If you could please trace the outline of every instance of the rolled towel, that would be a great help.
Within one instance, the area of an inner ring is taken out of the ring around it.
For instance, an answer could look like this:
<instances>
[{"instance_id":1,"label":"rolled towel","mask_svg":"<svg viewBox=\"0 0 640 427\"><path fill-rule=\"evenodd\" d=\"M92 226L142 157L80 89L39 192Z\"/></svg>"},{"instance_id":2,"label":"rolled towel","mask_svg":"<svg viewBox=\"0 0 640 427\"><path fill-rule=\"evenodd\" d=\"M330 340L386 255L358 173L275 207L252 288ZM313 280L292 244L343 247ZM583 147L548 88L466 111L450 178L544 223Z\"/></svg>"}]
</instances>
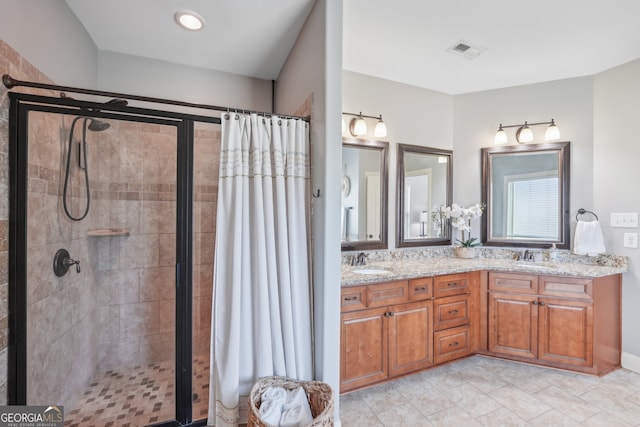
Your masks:
<instances>
[{"instance_id":1,"label":"rolled towel","mask_svg":"<svg viewBox=\"0 0 640 427\"><path fill-rule=\"evenodd\" d=\"M302 387L299 387L289 392L288 397L282 408L282 415L280 419L280 427L300 427L309 424L313 421L313 417L306 393Z\"/></svg>"},{"instance_id":2,"label":"rolled towel","mask_svg":"<svg viewBox=\"0 0 640 427\"><path fill-rule=\"evenodd\" d=\"M259 409L259 413L261 420L270 426L278 426L281 416L284 403L287 401L288 393L283 387L268 387L263 393L261 397L261 404Z\"/></svg>"}]
</instances>

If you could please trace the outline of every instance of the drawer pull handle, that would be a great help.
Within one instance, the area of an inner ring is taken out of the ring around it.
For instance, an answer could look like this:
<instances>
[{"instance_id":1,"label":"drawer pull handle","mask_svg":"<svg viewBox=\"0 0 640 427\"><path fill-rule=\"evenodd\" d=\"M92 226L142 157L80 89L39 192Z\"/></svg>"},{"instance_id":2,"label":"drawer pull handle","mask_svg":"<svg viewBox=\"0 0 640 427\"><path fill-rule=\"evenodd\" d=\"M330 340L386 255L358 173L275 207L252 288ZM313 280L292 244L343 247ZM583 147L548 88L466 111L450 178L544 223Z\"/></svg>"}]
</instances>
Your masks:
<instances>
[{"instance_id":1,"label":"drawer pull handle","mask_svg":"<svg viewBox=\"0 0 640 427\"><path fill-rule=\"evenodd\" d=\"M447 313L452 314L457 314L458 312L458 310L457 310L453 309L455 310L451 310Z\"/></svg>"},{"instance_id":2,"label":"drawer pull handle","mask_svg":"<svg viewBox=\"0 0 640 427\"><path fill-rule=\"evenodd\" d=\"M415 287L414 290L416 292L426 291L427 289L427 287L423 286L421 287Z\"/></svg>"},{"instance_id":3,"label":"drawer pull handle","mask_svg":"<svg viewBox=\"0 0 640 427\"><path fill-rule=\"evenodd\" d=\"M454 287L458 286L457 282L451 282L453 283L448 283L447 286L450 287Z\"/></svg>"},{"instance_id":4,"label":"drawer pull handle","mask_svg":"<svg viewBox=\"0 0 640 427\"><path fill-rule=\"evenodd\" d=\"M344 297L344 301L355 301L359 299L360 298L356 295L354 296Z\"/></svg>"},{"instance_id":5,"label":"drawer pull handle","mask_svg":"<svg viewBox=\"0 0 640 427\"><path fill-rule=\"evenodd\" d=\"M457 342L450 343L449 346L450 347L457 347L459 344L459 342L455 341Z\"/></svg>"}]
</instances>

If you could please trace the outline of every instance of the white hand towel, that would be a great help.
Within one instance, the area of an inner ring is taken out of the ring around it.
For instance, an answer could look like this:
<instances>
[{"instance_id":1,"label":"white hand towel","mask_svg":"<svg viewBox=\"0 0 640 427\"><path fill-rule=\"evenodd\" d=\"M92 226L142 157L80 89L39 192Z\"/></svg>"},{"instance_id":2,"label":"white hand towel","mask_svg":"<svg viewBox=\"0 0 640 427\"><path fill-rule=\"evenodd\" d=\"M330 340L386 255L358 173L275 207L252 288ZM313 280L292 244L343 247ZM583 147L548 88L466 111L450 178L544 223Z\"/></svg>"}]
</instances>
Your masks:
<instances>
[{"instance_id":1,"label":"white hand towel","mask_svg":"<svg viewBox=\"0 0 640 427\"><path fill-rule=\"evenodd\" d=\"M286 401L283 406L283 410L280 422L280 427L301 427L312 422L313 418L306 393L302 387L298 387L290 392Z\"/></svg>"},{"instance_id":2,"label":"white hand towel","mask_svg":"<svg viewBox=\"0 0 640 427\"><path fill-rule=\"evenodd\" d=\"M287 401L288 395L287 391L281 387L268 387L263 393L261 397L261 404L259 410L259 414L262 421L271 426L278 426L282 414L283 404Z\"/></svg>"},{"instance_id":3,"label":"white hand towel","mask_svg":"<svg viewBox=\"0 0 640 427\"><path fill-rule=\"evenodd\" d=\"M574 238L574 253L580 255L585 255L594 256L606 252L601 226L598 221L578 221L576 227Z\"/></svg>"}]
</instances>

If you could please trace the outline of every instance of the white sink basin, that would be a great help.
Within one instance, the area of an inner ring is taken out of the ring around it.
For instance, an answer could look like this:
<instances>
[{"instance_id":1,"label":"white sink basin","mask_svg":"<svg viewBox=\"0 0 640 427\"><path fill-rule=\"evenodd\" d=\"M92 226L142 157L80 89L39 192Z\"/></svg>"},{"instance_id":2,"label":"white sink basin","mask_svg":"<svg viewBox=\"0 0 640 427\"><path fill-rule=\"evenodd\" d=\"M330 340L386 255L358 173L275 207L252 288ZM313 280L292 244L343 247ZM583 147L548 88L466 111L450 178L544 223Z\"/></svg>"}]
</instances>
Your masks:
<instances>
[{"instance_id":1,"label":"white sink basin","mask_svg":"<svg viewBox=\"0 0 640 427\"><path fill-rule=\"evenodd\" d=\"M379 268L361 268L353 270L354 273L370 275L376 275L391 274L392 272L388 270Z\"/></svg>"}]
</instances>

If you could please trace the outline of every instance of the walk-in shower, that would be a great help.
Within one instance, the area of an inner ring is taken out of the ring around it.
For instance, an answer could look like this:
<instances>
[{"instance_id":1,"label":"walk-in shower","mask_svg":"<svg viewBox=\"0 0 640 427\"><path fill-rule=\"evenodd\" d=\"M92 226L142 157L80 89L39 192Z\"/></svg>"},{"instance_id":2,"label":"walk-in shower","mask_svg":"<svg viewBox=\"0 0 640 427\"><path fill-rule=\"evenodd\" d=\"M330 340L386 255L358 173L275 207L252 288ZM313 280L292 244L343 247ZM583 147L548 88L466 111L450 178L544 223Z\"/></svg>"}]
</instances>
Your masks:
<instances>
[{"instance_id":1,"label":"walk-in shower","mask_svg":"<svg viewBox=\"0 0 640 427\"><path fill-rule=\"evenodd\" d=\"M10 93L12 117L12 197L17 201L12 216L11 278L9 296L15 322L11 321L9 400L11 404L64 405L67 425L145 425L206 419L208 404L210 333L220 130L215 118L144 109L130 106ZM52 259L62 247L77 264L59 276L52 270ZM80 159L85 169L78 168Z\"/></svg>"},{"instance_id":2,"label":"walk-in shower","mask_svg":"<svg viewBox=\"0 0 640 427\"><path fill-rule=\"evenodd\" d=\"M99 132L107 130L110 126L109 122L102 121L96 118L78 116L73 119L70 128L68 141L62 201L64 211L68 218L74 221L79 221L84 219L88 214L90 207L91 197L87 151L87 130L94 132ZM78 144L78 166L83 170L86 198L86 202L84 210L79 216L74 216L71 212L68 203L68 197L69 179L71 164L71 160L74 144L75 129L76 123L82 119L81 141ZM128 105L128 101L116 98L106 102L106 104L122 106ZM70 98L67 95L62 97Z\"/></svg>"}]
</instances>

